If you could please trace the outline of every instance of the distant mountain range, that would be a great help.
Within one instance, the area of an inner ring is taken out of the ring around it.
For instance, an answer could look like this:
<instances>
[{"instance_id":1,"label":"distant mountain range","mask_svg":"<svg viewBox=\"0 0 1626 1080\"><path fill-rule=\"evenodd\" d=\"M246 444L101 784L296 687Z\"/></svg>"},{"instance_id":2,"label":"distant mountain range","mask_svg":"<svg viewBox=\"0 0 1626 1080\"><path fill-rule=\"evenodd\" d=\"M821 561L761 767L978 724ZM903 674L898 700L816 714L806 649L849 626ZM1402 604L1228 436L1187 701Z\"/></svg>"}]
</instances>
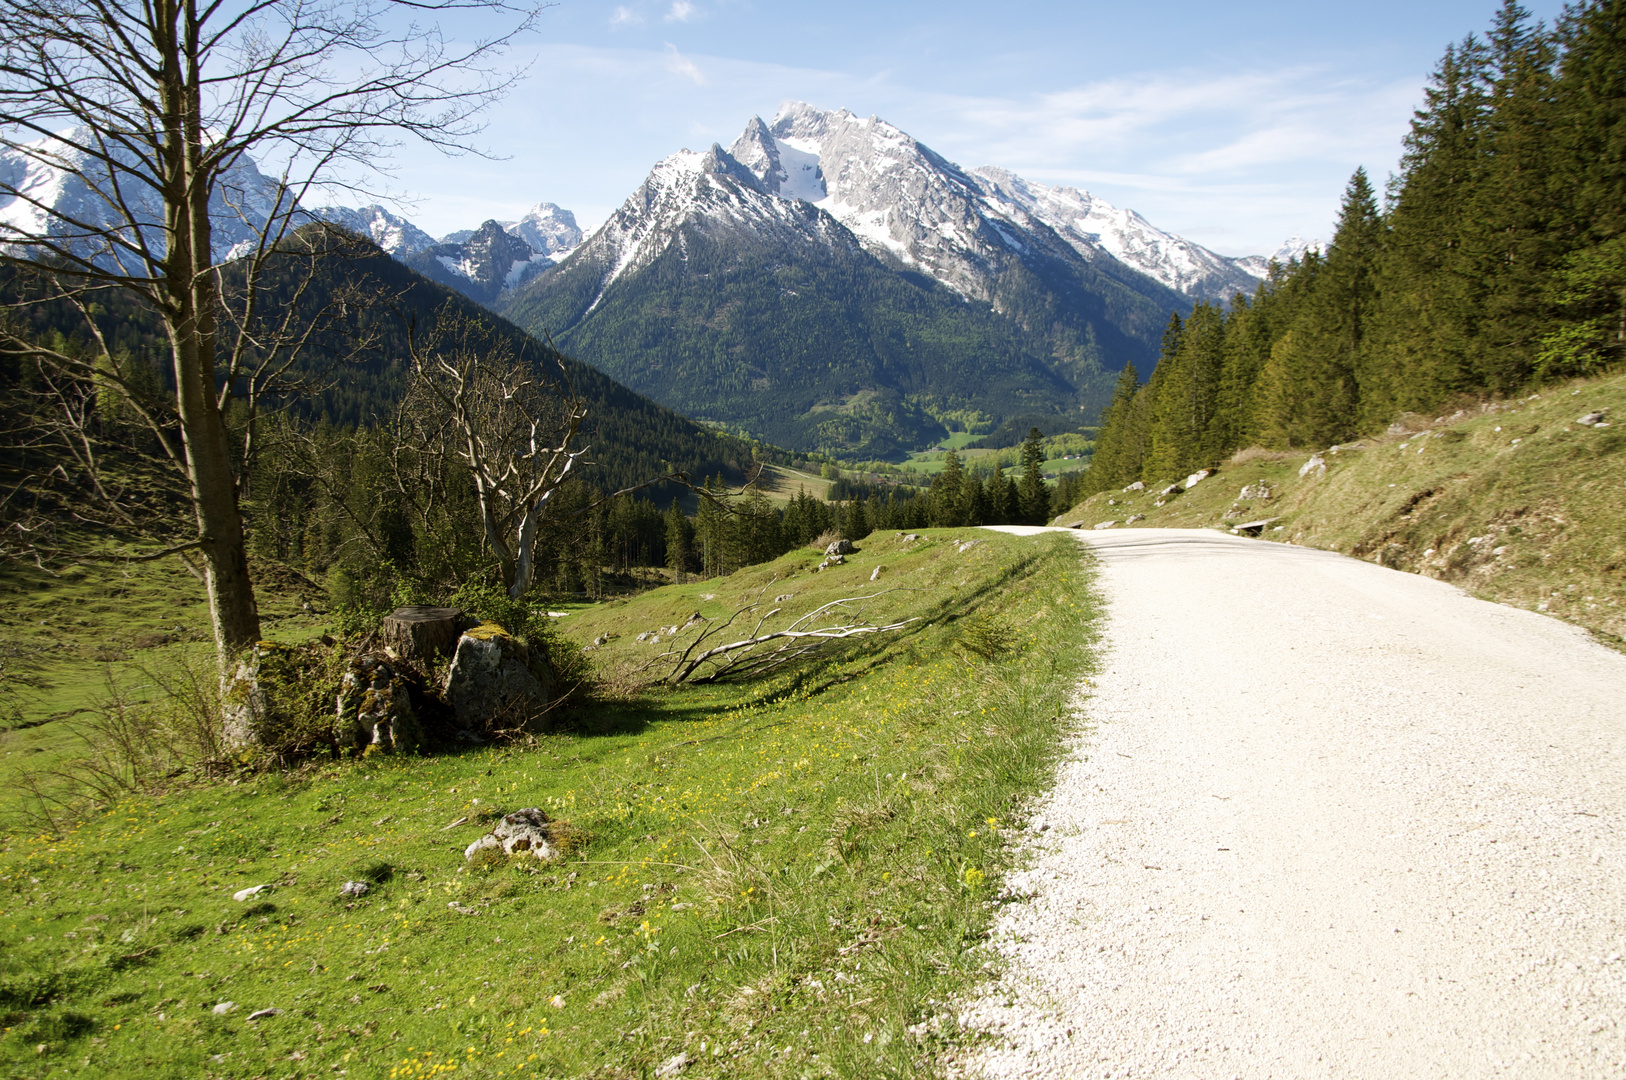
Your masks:
<instances>
[{"instance_id":1,"label":"distant mountain range","mask_svg":"<svg viewBox=\"0 0 1626 1080\"><path fill-rule=\"evenodd\" d=\"M436 239L384 206L317 208L311 214L370 238L397 260L555 342L643 394L709 423L795 447L888 457L940 437L947 428L1040 414L1058 431L1091 420L1125 362L1150 371L1168 315L1254 287L1268 269L1269 257L1225 258L1079 190L1035 183L1000 168L962 169L887 122L793 102L769 123L753 117L731 147L672 154L592 236L584 237L571 212L542 202L518 221L492 221ZM0 153L0 240L46 227L48 205L94 211L94 197L65 172L13 152ZM223 254L249 242L275 196L275 184L246 161L234 172L216 219ZM1286 260L1318 245L1295 237L1272 256Z\"/></svg>"},{"instance_id":2,"label":"distant mountain range","mask_svg":"<svg viewBox=\"0 0 1626 1080\"><path fill-rule=\"evenodd\" d=\"M866 456L890 456L941 436L946 428L1040 413L1054 430L1073 429L1093 418L1125 362L1150 370L1170 314L1188 312L1194 301L1251 289L1259 278L1228 260L1076 190L1033 184L1000 169L964 170L886 122L792 103L769 123L754 117L731 147L675 154L658 164L637 191L568 257L500 297L495 308L532 332L542 332L634 388L691 415L794 447L815 447Z\"/></svg>"}]
</instances>

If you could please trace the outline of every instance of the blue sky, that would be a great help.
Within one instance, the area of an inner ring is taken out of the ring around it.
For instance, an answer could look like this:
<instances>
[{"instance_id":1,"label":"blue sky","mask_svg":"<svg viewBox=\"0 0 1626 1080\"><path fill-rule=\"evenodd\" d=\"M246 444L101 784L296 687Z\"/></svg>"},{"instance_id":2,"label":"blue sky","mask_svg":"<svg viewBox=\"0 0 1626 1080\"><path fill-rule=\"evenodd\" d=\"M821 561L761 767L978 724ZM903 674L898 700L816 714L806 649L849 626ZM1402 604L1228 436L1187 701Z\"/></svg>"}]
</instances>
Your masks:
<instances>
[{"instance_id":1,"label":"blue sky","mask_svg":"<svg viewBox=\"0 0 1626 1080\"><path fill-rule=\"evenodd\" d=\"M1445 45L1490 24L1493 0L1372 0L1360 5L1289 3L888 3L830 0L819 4L710 0L561 1L545 12L514 58L531 63L530 73L492 113L482 145L501 160L442 157L403 149L390 181L409 216L434 235L518 214L543 199L572 209L585 227L599 223L640 183L656 160L679 149L730 143L754 113L769 119L786 99L880 116L962 166L998 165L1042 182L1080 187L1225 254L1267 253L1288 235L1326 236L1347 176L1363 164L1380 185L1395 165L1409 118ZM1526 0L1536 18L1552 19L1562 7L1556 0Z\"/></svg>"}]
</instances>

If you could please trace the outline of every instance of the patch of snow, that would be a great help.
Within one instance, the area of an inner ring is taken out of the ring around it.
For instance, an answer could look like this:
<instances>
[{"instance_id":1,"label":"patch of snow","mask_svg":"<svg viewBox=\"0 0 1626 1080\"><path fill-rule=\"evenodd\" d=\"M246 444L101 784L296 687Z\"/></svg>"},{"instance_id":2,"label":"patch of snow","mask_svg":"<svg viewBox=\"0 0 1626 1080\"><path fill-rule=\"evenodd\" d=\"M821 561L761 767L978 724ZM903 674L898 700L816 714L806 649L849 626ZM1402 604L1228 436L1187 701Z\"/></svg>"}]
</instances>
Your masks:
<instances>
[{"instance_id":1,"label":"patch of snow","mask_svg":"<svg viewBox=\"0 0 1626 1080\"><path fill-rule=\"evenodd\" d=\"M818 154L794 146L787 140L776 140L780 163L780 179L779 194L783 197L817 203L827 197L826 186L820 171Z\"/></svg>"}]
</instances>

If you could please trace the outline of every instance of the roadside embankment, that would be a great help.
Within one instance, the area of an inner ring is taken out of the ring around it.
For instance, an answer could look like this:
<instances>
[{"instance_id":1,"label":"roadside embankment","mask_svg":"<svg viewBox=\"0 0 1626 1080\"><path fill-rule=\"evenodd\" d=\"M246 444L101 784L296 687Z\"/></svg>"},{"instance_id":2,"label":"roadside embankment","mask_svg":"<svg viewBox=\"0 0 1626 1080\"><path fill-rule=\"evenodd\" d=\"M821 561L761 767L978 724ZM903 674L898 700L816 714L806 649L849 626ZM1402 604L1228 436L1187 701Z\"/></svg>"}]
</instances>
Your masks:
<instances>
[{"instance_id":1,"label":"roadside embankment","mask_svg":"<svg viewBox=\"0 0 1626 1080\"><path fill-rule=\"evenodd\" d=\"M1584 627L1618 649L1626 646L1626 374L1562 385L1521 399L1485 404L1442 416L1402 415L1384 435L1313 452L1244 450L1195 483L1173 476L1136 490L1099 493L1058 517L1054 523L1088 529L1125 527L1248 529L1264 539L1326 549L1457 584L1474 595L1546 613Z\"/></svg>"}]
</instances>

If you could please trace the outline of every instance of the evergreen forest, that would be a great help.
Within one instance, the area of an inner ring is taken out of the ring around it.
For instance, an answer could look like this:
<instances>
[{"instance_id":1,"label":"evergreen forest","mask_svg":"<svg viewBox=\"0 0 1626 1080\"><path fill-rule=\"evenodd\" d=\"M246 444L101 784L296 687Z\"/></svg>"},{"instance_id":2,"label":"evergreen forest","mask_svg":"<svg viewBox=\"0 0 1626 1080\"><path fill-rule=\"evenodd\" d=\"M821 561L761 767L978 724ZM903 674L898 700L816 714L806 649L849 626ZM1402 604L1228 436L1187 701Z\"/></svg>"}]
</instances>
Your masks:
<instances>
[{"instance_id":1,"label":"evergreen forest","mask_svg":"<svg viewBox=\"0 0 1626 1080\"><path fill-rule=\"evenodd\" d=\"M1241 447L1322 448L1381 430L1403 412L1434 413L1485 398L1519 394L1552 381L1598 373L1620 362L1626 340L1626 3L1596 0L1572 6L1551 28L1534 22L1520 5L1506 0L1485 35L1472 35L1446 49L1411 125L1400 167L1381 196L1363 168L1348 183L1332 243L1272 272L1251 296L1237 295L1229 305L1199 304L1188 317L1169 320L1157 366L1145 385L1126 367L1105 410L1086 493L1142 481L1160 483L1215 464Z\"/></svg>"}]
</instances>

